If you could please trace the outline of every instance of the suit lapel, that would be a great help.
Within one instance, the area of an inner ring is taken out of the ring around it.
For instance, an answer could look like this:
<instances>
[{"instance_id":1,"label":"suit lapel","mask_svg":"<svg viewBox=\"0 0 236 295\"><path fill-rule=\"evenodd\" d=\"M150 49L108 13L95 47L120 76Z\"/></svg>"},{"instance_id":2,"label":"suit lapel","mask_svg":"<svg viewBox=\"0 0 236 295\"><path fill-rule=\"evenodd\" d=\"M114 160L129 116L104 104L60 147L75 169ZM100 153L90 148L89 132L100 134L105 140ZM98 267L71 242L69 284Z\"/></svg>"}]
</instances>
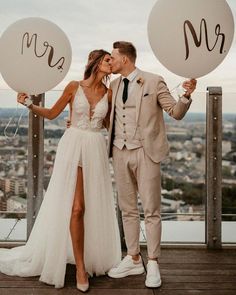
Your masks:
<instances>
[{"instance_id":1,"label":"suit lapel","mask_svg":"<svg viewBox=\"0 0 236 295\"><path fill-rule=\"evenodd\" d=\"M112 104L110 120L109 137L109 141L111 144L112 139L112 135L114 126L115 107L115 104L117 96L118 91L121 81L121 75L119 79L118 77L116 81L114 81L114 86L112 88Z\"/></svg>"},{"instance_id":2,"label":"suit lapel","mask_svg":"<svg viewBox=\"0 0 236 295\"><path fill-rule=\"evenodd\" d=\"M112 154L111 150L112 148L113 136L114 122L115 104L119 87L121 80L121 76L119 79L118 77L116 81L114 81L114 86L112 88L112 105L110 119L110 125L108 137L108 151L110 157Z\"/></svg>"},{"instance_id":3,"label":"suit lapel","mask_svg":"<svg viewBox=\"0 0 236 295\"><path fill-rule=\"evenodd\" d=\"M114 116L114 114L115 104L117 96L118 90L121 82L121 78L122 77L118 78L113 88L112 103L112 111L111 109L112 116L112 120Z\"/></svg>"},{"instance_id":4,"label":"suit lapel","mask_svg":"<svg viewBox=\"0 0 236 295\"><path fill-rule=\"evenodd\" d=\"M138 84L137 82L137 86L135 88L135 92L134 94L136 98L136 123L138 122L138 118L139 118L141 102L143 94L143 88L144 90L143 84L145 83L140 83ZM140 78L143 80L144 80L142 74L140 70L137 76L136 81Z\"/></svg>"}]
</instances>

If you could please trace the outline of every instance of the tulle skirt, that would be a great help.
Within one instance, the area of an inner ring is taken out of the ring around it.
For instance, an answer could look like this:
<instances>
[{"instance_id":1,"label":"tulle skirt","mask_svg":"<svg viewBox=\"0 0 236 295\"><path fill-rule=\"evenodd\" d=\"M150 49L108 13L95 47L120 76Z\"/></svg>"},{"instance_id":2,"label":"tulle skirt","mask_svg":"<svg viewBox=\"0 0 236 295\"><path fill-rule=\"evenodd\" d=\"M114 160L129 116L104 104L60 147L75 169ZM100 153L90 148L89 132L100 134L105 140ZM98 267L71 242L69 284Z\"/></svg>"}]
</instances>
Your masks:
<instances>
[{"instance_id":1,"label":"tulle skirt","mask_svg":"<svg viewBox=\"0 0 236 295\"><path fill-rule=\"evenodd\" d=\"M10 275L15 275L24 277L29 276L40 276L40 281L53 285L57 288L63 287L67 263L75 264L69 227L76 184L78 166L82 165L83 173L83 177L85 208L84 222L85 232L84 251L85 267L89 274L103 275L111 268L121 261L121 257L120 240L118 226L116 218L115 209L109 165L104 135L100 131L84 130L75 127L71 127L66 130L59 143L58 147L52 176L46 192L32 231L26 245L10 249L0 249L0 272Z\"/></svg>"}]
</instances>

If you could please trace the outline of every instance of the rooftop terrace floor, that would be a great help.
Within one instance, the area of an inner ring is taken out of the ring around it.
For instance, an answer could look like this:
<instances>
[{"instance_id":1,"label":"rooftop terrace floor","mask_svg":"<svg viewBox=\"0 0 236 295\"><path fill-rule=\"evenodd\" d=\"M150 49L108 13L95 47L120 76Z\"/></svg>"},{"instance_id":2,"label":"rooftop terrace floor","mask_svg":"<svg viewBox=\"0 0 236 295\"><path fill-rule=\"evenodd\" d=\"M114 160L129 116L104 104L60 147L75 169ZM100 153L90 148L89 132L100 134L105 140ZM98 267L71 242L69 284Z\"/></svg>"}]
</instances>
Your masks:
<instances>
[{"instance_id":1,"label":"rooftop terrace floor","mask_svg":"<svg viewBox=\"0 0 236 295\"><path fill-rule=\"evenodd\" d=\"M160 267L163 285L157 289L149 289L144 286L145 274L137 276L132 276L121 279L112 279L106 276L96 277L90 279L90 289L88 294L95 295L116 295L120 294L125 295L188 295L236 295L236 249L210 250L203 248L178 248L174 247L163 248L160 260ZM68 265L66 274L65 287L61 289L57 289L38 281L38 277L23 278L17 277L11 277L0 273L0 295L70 295L81 294L75 287L75 265ZM141 254L146 262L146 251L144 247Z\"/></svg>"}]
</instances>

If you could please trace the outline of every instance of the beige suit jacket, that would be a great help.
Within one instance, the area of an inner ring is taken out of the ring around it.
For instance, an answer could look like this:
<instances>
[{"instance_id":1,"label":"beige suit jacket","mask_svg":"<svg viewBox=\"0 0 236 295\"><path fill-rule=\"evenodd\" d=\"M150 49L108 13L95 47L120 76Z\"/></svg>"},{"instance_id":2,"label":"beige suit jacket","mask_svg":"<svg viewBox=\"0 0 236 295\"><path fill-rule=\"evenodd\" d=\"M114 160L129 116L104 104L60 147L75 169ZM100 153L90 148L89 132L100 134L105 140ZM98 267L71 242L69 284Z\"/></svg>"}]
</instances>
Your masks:
<instances>
[{"instance_id":1,"label":"beige suit jacket","mask_svg":"<svg viewBox=\"0 0 236 295\"><path fill-rule=\"evenodd\" d=\"M167 112L172 117L178 120L182 119L186 113L192 101L190 98L188 104L184 103L180 100L177 102L171 95L163 78L158 75L139 70L136 80L142 81L139 83L137 82L134 89L136 98L136 128L139 128L142 142L145 153L150 157L152 161L158 163L166 158L169 152L169 146L166 134L165 125L163 115L163 110ZM114 137L115 107L115 101L116 103L118 89L121 82L121 76L111 82L110 88L112 89L112 106L110 118L108 145L109 156L112 156L112 149Z\"/></svg>"}]
</instances>

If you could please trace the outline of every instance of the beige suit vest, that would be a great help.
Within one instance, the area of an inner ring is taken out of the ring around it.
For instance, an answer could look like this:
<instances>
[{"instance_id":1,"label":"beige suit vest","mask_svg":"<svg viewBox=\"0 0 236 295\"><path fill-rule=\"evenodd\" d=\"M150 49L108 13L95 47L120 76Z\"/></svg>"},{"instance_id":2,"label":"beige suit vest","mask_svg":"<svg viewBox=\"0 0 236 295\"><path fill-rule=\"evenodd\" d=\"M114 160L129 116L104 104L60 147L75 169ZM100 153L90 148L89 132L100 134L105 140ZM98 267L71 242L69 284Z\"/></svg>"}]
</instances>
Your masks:
<instances>
[{"instance_id":1,"label":"beige suit vest","mask_svg":"<svg viewBox=\"0 0 236 295\"><path fill-rule=\"evenodd\" d=\"M142 146L141 138L139 128L136 131L136 101L135 97L132 92L129 95L127 100L125 104L123 103L122 98L122 87L119 87L115 107L115 135L113 144L121 150L125 145L127 149L134 149L138 148Z\"/></svg>"}]
</instances>

